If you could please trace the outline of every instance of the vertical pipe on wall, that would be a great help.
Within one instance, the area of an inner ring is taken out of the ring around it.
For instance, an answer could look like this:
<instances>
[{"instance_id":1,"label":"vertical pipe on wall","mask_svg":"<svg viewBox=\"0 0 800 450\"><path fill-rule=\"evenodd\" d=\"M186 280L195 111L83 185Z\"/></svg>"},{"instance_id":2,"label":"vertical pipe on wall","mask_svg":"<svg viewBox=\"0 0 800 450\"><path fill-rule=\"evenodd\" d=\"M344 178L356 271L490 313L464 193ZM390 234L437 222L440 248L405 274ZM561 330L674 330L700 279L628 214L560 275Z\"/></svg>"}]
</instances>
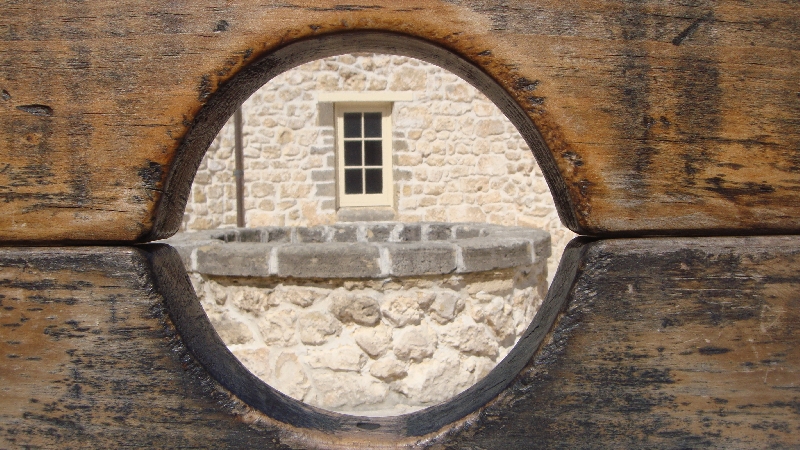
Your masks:
<instances>
[{"instance_id":1,"label":"vertical pipe on wall","mask_svg":"<svg viewBox=\"0 0 800 450\"><path fill-rule=\"evenodd\" d=\"M243 174L243 155L242 132L242 113L241 106L235 110L234 116L235 142L235 165L234 176L236 184L236 201L237 223L237 227L245 227L244 212L244 197Z\"/></svg>"}]
</instances>

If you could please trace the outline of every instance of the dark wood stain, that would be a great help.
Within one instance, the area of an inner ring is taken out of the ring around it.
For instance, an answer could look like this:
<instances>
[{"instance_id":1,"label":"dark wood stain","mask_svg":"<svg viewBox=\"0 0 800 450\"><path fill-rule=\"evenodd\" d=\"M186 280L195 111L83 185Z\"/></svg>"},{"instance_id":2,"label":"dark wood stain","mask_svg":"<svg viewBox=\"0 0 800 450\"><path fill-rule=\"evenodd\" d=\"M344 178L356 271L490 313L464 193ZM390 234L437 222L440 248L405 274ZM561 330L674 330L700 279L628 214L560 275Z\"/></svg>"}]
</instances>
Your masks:
<instances>
[{"instance_id":1,"label":"dark wood stain","mask_svg":"<svg viewBox=\"0 0 800 450\"><path fill-rule=\"evenodd\" d=\"M796 403L800 398L796 385L800 352L797 347L800 307L797 296L792 293L800 262L800 238L775 238L660 239L583 242L579 273L571 290L568 309L553 329L550 340L512 387L481 412L481 418L468 430L441 443L444 448L588 448L676 448L699 447L728 448L772 447L787 448L795 446L800 413ZM769 364L750 361L755 354L768 358ZM665 327L664 316L673 317Z\"/></svg>"},{"instance_id":2,"label":"dark wood stain","mask_svg":"<svg viewBox=\"0 0 800 450\"><path fill-rule=\"evenodd\" d=\"M167 246L127 247L24 248L0 250L0 266L5 268L0 326L1 380L15 389L0 397L0 442L5 446L109 447L122 445L178 447L347 448L381 445L431 448L632 447L680 448L698 446L733 448L793 445L800 418L800 396L795 385L800 369L800 304L795 292L800 270L800 237L737 238L579 239L570 244L543 307L520 346L488 378L504 373L499 390L485 398L480 386L442 406L395 418L366 418L324 412L284 397L259 381L236 362L212 330L193 293L177 254Z\"/></svg>"}]
</instances>

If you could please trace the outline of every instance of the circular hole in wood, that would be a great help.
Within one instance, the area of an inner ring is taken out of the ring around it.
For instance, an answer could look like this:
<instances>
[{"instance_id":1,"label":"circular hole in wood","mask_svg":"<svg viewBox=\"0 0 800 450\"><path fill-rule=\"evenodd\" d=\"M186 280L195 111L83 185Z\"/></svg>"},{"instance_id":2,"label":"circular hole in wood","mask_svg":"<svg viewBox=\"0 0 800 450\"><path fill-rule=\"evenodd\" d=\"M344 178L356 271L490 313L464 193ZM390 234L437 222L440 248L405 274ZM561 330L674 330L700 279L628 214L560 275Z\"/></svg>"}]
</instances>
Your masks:
<instances>
[{"instance_id":1,"label":"circular hole in wood","mask_svg":"<svg viewBox=\"0 0 800 450\"><path fill-rule=\"evenodd\" d=\"M417 40L374 33L333 37L299 45L297 52L279 51L254 65L218 92L208 106L229 110L261 81L273 78L244 103L241 132L260 149L253 161L276 179L245 180L244 224L258 229L231 230L233 234L206 235L208 245L195 246L179 236L173 242L184 250L196 289L225 343L250 371L291 397L326 409L358 415L393 415L427 409L395 418L356 421L351 425L360 430L411 428L412 435L425 434L468 413L499 392L530 356L532 340L508 353L529 322L546 289L547 264L536 254L537 239L512 239L506 247L478 242L461 246L453 243L462 231L464 241L508 237L512 229L470 237L467 225L421 223L416 226L418 252L435 248L452 253L452 268L427 268L401 277L393 263L400 261L410 239L402 232L415 229L410 200L443 202L453 208L430 208L431 218L451 219L459 207L468 220L502 222L515 204L521 216L541 205L514 201L516 194L548 193L540 173L537 181L527 143L542 145L535 131L498 86L481 71L442 49ZM336 86L327 92L384 92L386 98L375 100L357 96L355 103L390 102L391 144L391 179L384 178L393 192L389 204L357 206L342 218L337 163L362 170L362 193L367 193L367 171L379 166L381 159L367 153L368 144L376 140L368 124L368 110L336 112L340 97L314 95L325 82ZM212 196L225 197L233 188L229 160L232 120L213 141L200 167L191 192L184 223L186 230L231 223L230 214L216 223L199 214ZM286 72L278 72L283 58L298 61L350 49L377 50L389 42L404 42L398 53L431 59L442 65L455 64L480 91L436 66L404 56L359 53L313 61ZM357 113L360 130L347 138L359 143L360 158L338 163L336 119ZM383 245L373 244L382 231L367 225L335 226L336 221L359 219L370 206L380 214L391 209L400 222L384 223L388 233ZM366 273L320 276L321 264L302 278L303 261L332 260L331 267L354 266ZM527 246L528 264L491 267L492 261L513 252L513 242ZM464 196L507 196L508 206L497 200L487 213ZM481 270L474 270L469 258L490 247L498 249ZM182 156L198 158L191 144L210 140L205 131L189 137ZM269 113L247 115L260 102L281 110L281 119ZM493 104L497 99L517 116L513 126ZM202 115L198 121L221 127L219 111ZM350 265L342 257L347 233L353 234ZM449 135L462 133L470 128L469 144L448 141ZM461 181L445 172L444 166L466 171ZM324 248L318 257L301 248L305 244ZM529 136L508 137L522 123ZM553 208L545 221L558 221ZM244 272L229 270L238 260ZM419 391L422 399L408 400ZM494 98L483 97L488 88ZM460 181L460 189L448 188Z\"/></svg>"}]
</instances>

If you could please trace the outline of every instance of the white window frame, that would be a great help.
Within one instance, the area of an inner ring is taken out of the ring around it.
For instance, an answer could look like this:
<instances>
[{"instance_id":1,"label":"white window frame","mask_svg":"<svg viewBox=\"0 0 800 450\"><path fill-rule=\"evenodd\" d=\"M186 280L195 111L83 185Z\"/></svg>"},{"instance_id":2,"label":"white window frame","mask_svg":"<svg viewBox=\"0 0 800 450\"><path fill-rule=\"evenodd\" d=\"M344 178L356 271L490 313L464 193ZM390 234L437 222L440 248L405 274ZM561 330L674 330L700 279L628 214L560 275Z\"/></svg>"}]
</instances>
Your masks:
<instances>
[{"instance_id":1,"label":"white window frame","mask_svg":"<svg viewBox=\"0 0 800 450\"><path fill-rule=\"evenodd\" d=\"M336 131L336 163L337 207L393 207L394 197L392 146L392 116L393 102L359 101L357 102L334 102L335 127ZM377 112L381 113L382 169L382 182L383 192L379 194L344 194L344 114L347 112L372 113Z\"/></svg>"}]
</instances>

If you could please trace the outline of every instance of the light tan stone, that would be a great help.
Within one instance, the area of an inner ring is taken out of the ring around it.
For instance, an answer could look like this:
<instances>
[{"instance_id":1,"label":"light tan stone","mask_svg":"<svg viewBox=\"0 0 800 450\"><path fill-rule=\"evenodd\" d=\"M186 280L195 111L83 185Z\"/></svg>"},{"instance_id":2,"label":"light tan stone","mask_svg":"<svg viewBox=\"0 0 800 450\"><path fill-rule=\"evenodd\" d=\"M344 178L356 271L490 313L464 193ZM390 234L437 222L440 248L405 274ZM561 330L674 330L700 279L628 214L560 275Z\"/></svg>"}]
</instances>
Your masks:
<instances>
[{"instance_id":1,"label":"light tan stone","mask_svg":"<svg viewBox=\"0 0 800 450\"><path fill-rule=\"evenodd\" d=\"M430 405L443 402L470 386L473 377L471 373L461 369L458 355L451 353L442 352L435 358L426 360L417 364L411 364L407 370L407 376L398 382L397 389L408 397L412 397L420 405Z\"/></svg>"},{"instance_id":2,"label":"light tan stone","mask_svg":"<svg viewBox=\"0 0 800 450\"><path fill-rule=\"evenodd\" d=\"M432 319L441 324L444 324L453 320L457 314L464 309L464 299L456 294L449 292L440 292L435 295L435 299L432 303L429 310Z\"/></svg>"},{"instance_id":3,"label":"light tan stone","mask_svg":"<svg viewBox=\"0 0 800 450\"><path fill-rule=\"evenodd\" d=\"M270 349L265 347L254 349L241 349L232 351L235 357L241 361L243 365L255 375L265 381L267 382L272 373L269 365Z\"/></svg>"},{"instance_id":4,"label":"light tan stone","mask_svg":"<svg viewBox=\"0 0 800 450\"><path fill-rule=\"evenodd\" d=\"M405 360L420 361L433 355L438 343L437 333L425 324L417 326L411 326L395 331L393 337L393 351L399 360Z\"/></svg>"},{"instance_id":5,"label":"light tan stone","mask_svg":"<svg viewBox=\"0 0 800 450\"><path fill-rule=\"evenodd\" d=\"M441 342L465 353L493 358L498 355L498 345L491 333L485 325L466 322L462 319L454 322L445 327L440 334Z\"/></svg>"},{"instance_id":6,"label":"light tan stone","mask_svg":"<svg viewBox=\"0 0 800 450\"><path fill-rule=\"evenodd\" d=\"M382 324L375 327L358 327L353 333L354 340L362 350L367 353L370 357L375 358L382 356L391 345L392 337L392 328Z\"/></svg>"},{"instance_id":7,"label":"light tan stone","mask_svg":"<svg viewBox=\"0 0 800 450\"><path fill-rule=\"evenodd\" d=\"M296 354L287 351L279 355L276 361L274 374L270 384L288 396L298 399L303 399L308 392L310 387L310 382Z\"/></svg>"},{"instance_id":8,"label":"light tan stone","mask_svg":"<svg viewBox=\"0 0 800 450\"><path fill-rule=\"evenodd\" d=\"M446 99L453 101L462 102L466 102L472 100L472 90L468 86L463 83L459 83L457 84L451 84L445 87Z\"/></svg>"},{"instance_id":9,"label":"light tan stone","mask_svg":"<svg viewBox=\"0 0 800 450\"><path fill-rule=\"evenodd\" d=\"M270 303L275 305L284 304L288 302L304 308L309 307L317 301L324 299L328 294L325 290L312 288L293 286L288 287L283 286L274 290L270 296Z\"/></svg>"},{"instance_id":10,"label":"light tan stone","mask_svg":"<svg viewBox=\"0 0 800 450\"><path fill-rule=\"evenodd\" d=\"M374 362L370 368L370 374L375 377L385 382L391 382L402 378L407 375L406 364L403 363L393 358L386 358Z\"/></svg>"},{"instance_id":11,"label":"light tan stone","mask_svg":"<svg viewBox=\"0 0 800 450\"><path fill-rule=\"evenodd\" d=\"M260 182L254 183L249 183L250 194L256 197L264 197L275 194L274 186L272 184Z\"/></svg>"},{"instance_id":12,"label":"light tan stone","mask_svg":"<svg viewBox=\"0 0 800 450\"><path fill-rule=\"evenodd\" d=\"M331 337L339 335L342 329L341 323L334 317L328 313L316 311L302 313L299 317L298 322L299 335L301 342L307 345L320 345L328 341Z\"/></svg>"},{"instance_id":13,"label":"light tan stone","mask_svg":"<svg viewBox=\"0 0 800 450\"><path fill-rule=\"evenodd\" d=\"M381 316L379 304L374 298L360 294L345 294L337 293L333 298L331 305L330 310L342 323L354 323L367 326L375 326L380 320Z\"/></svg>"},{"instance_id":14,"label":"light tan stone","mask_svg":"<svg viewBox=\"0 0 800 450\"><path fill-rule=\"evenodd\" d=\"M408 325L418 325L423 317L423 313L418 304L416 295L399 292L386 295L381 310L384 318L394 326L399 328Z\"/></svg>"},{"instance_id":15,"label":"light tan stone","mask_svg":"<svg viewBox=\"0 0 800 450\"><path fill-rule=\"evenodd\" d=\"M333 348L325 348L309 349L307 359L308 363L312 368L319 369L329 369L335 371L343 371L358 372L363 368L367 361L367 355L362 352L358 347L350 345L343 345Z\"/></svg>"},{"instance_id":16,"label":"light tan stone","mask_svg":"<svg viewBox=\"0 0 800 450\"><path fill-rule=\"evenodd\" d=\"M239 309L243 311L258 314L269 309L269 297L268 293L256 288L242 287L242 288L235 290L232 296L232 303Z\"/></svg>"},{"instance_id":17,"label":"light tan stone","mask_svg":"<svg viewBox=\"0 0 800 450\"><path fill-rule=\"evenodd\" d=\"M228 345L245 344L253 340L253 335L247 325L235 319L226 313L211 315L209 319L222 340Z\"/></svg>"},{"instance_id":18,"label":"light tan stone","mask_svg":"<svg viewBox=\"0 0 800 450\"><path fill-rule=\"evenodd\" d=\"M257 325L260 332L265 343L270 344L291 345L297 342L295 329L296 313L290 309L271 309L257 320Z\"/></svg>"},{"instance_id":19,"label":"light tan stone","mask_svg":"<svg viewBox=\"0 0 800 450\"><path fill-rule=\"evenodd\" d=\"M418 69L411 67L401 67L400 69L393 72L390 78L390 89L397 91L420 90L425 87L427 80L427 75L424 69Z\"/></svg>"},{"instance_id":20,"label":"light tan stone","mask_svg":"<svg viewBox=\"0 0 800 450\"><path fill-rule=\"evenodd\" d=\"M360 375L351 373L334 373L318 371L313 374L314 392L305 397L305 401L323 408L334 410L356 411L365 405L380 405L384 400L388 392L388 386L376 380L365 380Z\"/></svg>"}]
</instances>

